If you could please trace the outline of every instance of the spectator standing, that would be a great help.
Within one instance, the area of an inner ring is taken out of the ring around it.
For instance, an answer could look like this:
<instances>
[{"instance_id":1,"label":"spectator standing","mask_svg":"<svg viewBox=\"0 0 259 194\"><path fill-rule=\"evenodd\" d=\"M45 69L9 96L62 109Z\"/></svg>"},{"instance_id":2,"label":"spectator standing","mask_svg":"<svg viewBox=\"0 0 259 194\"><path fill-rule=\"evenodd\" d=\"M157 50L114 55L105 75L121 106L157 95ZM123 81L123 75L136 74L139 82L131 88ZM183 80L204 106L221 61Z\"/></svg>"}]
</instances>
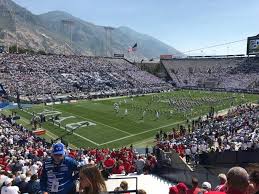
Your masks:
<instances>
[{"instance_id":1,"label":"spectator standing","mask_svg":"<svg viewBox=\"0 0 259 194\"><path fill-rule=\"evenodd\" d=\"M65 155L64 145L61 143L57 143L53 145L51 158L48 158L44 163L41 177L40 181L41 191L45 194L53 194L51 193L60 194L73 194L75 190L75 178L74 174L77 170L78 164L75 160Z\"/></svg>"}]
</instances>

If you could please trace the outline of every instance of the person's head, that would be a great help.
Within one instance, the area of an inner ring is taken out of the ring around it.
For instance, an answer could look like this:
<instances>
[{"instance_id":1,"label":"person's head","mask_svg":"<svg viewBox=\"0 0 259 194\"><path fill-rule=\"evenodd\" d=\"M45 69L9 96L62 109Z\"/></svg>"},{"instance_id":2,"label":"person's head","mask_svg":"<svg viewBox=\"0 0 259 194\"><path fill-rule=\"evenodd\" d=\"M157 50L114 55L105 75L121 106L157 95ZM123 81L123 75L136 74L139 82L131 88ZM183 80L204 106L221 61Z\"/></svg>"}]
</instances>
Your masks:
<instances>
[{"instance_id":1,"label":"person's head","mask_svg":"<svg viewBox=\"0 0 259 194\"><path fill-rule=\"evenodd\" d=\"M53 144L52 151L52 157L54 161L54 163L59 164L63 161L65 154L64 144L60 143L55 143L57 144Z\"/></svg>"},{"instance_id":2,"label":"person's head","mask_svg":"<svg viewBox=\"0 0 259 194\"><path fill-rule=\"evenodd\" d=\"M138 194L147 194L145 190L141 189L139 191L138 189Z\"/></svg>"},{"instance_id":3,"label":"person's head","mask_svg":"<svg viewBox=\"0 0 259 194\"><path fill-rule=\"evenodd\" d=\"M15 174L16 177L20 176L21 174L20 170L19 172L18 170Z\"/></svg>"},{"instance_id":4,"label":"person's head","mask_svg":"<svg viewBox=\"0 0 259 194\"><path fill-rule=\"evenodd\" d=\"M119 191L123 191L124 190L120 187L116 187L114 190L116 194L118 192L119 194Z\"/></svg>"},{"instance_id":5,"label":"person's head","mask_svg":"<svg viewBox=\"0 0 259 194\"><path fill-rule=\"evenodd\" d=\"M204 190L209 191L211 190L211 184L208 182L203 182L202 185L202 189L206 189Z\"/></svg>"},{"instance_id":6,"label":"person's head","mask_svg":"<svg viewBox=\"0 0 259 194\"><path fill-rule=\"evenodd\" d=\"M249 178L250 182L253 184L255 190L258 191L259 191L259 171L255 170L250 174Z\"/></svg>"},{"instance_id":7,"label":"person's head","mask_svg":"<svg viewBox=\"0 0 259 194\"><path fill-rule=\"evenodd\" d=\"M98 193L102 191L106 191L107 190L106 187L105 182L100 172L97 168L96 166L92 165L85 165L87 166L83 166L80 170L79 176L80 180L80 190L82 190L84 194L93 194Z\"/></svg>"},{"instance_id":8,"label":"person's head","mask_svg":"<svg viewBox=\"0 0 259 194\"><path fill-rule=\"evenodd\" d=\"M176 186L178 190L178 194L186 194L188 189L188 187L183 183L178 183Z\"/></svg>"},{"instance_id":9,"label":"person's head","mask_svg":"<svg viewBox=\"0 0 259 194\"><path fill-rule=\"evenodd\" d=\"M13 179L11 178L7 178L4 182L5 186L11 186L12 184Z\"/></svg>"},{"instance_id":10,"label":"person's head","mask_svg":"<svg viewBox=\"0 0 259 194\"><path fill-rule=\"evenodd\" d=\"M120 184L120 187L125 191L129 190L128 189L128 183L126 181L122 181Z\"/></svg>"},{"instance_id":11,"label":"person's head","mask_svg":"<svg viewBox=\"0 0 259 194\"><path fill-rule=\"evenodd\" d=\"M26 177L31 177L32 175L30 171L27 171L26 173Z\"/></svg>"},{"instance_id":12,"label":"person's head","mask_svg":"<svg viewBox=\"0 0 259 194\"><path fill-rule=\"evenodd\" d=\"M226 183L227 179L227 178L225 174L219 174L218 176L220 183L220 185L222 185Z\"/></svg>"},{"instance_id":13,"label":"person's head","mask_svg":"<svg viewBox=\"0 0 259 194\"><path fill-rule=\"evenodd\" d=\"M192 180L192 186L194 187L198 187L198 179L195 177L193 177Z\"/></svg>"},{"instance_id":14,"label":"person's head","mask_svg":"<svg viewBox=\"0 0 259 194\"><path fill-rule=\"evenodd\" d=\"M21 174L20 177L21 181L25 181L26 177L26 175L25 174Z\"/></svg>"},{"instance_id":15,"label":"person's head","mask_svg":"<svg viewBox=\"0 0 259 194\"><path fill-rule=\"evenodd\" d=\"M31 181L36 181L38 178L37 174L35 174L31 176Z\"/></svg>"},{"instance_id":16,"label":"person's head","mask_svg":"<svg viewBox=\"0 0 259 194\"><path fill-rule=\"evenodd\" d=\"M230 169L227 174L227 185L228 189L236 190L237 191L241 192L245 192L247 189L249 185L249 176L247 172L244 168L240 167L234 167Z\"/></svg>"}]
</instances>

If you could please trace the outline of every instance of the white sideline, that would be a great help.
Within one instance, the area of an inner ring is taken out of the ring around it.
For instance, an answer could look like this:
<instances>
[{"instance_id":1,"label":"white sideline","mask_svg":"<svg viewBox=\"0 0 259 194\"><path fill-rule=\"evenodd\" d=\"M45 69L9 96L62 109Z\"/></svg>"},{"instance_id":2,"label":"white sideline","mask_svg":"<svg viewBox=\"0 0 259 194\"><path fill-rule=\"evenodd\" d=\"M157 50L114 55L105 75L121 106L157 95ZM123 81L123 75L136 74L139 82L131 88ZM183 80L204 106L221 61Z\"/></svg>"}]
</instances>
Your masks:
<instances>
[{"instance_id":1,"label":"white sideline","mask_svg":"<svg viewBox=\"0 0 259 194\"><path fill-rule=\"evenodd\" d=\"M134 134L120 138L113 140L100 144L101 145L103 145L111 143L122 140L127 138L132 137L146 133L159 129L170 126L186 122L184 121L180 121L178 122L177 122L166 125L155 128L149 130Z\"/></svg>"},{"instance_id":2,"label":"white sideline","mask_svg":"<svg viewBox=\"0 0 259 194\"><path fill-rule=\"evenodd\" d=\"M92 99L92 101L103 101L116 99L127 98L139 96L139 95L132 95L130 96L118 96L106 98L102 98ZM157 94L158 93L149 93L147 94L140 94L141 97L143 95L145 96ZM170 91L171 92L174 90Z\"/></svg>"}]
</instances>

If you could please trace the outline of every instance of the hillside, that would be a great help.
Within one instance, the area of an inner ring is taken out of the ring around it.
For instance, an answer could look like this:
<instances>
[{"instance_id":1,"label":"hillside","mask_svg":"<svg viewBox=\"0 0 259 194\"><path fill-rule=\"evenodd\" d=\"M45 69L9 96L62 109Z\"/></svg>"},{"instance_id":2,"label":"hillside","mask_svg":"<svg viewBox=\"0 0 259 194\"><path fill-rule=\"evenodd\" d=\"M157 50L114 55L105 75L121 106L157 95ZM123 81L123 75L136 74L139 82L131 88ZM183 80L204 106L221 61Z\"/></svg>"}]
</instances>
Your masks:
<instances>
[{"instance_id":1,"label":"hillside","mask_svg":"<svg viewBox=\"0 0 259 194\"><path fill-rule=\"evenodd\" d=\"M127 27L110 28L111 30L106 31L104 26L100 26L84 21L65 12L58 11L54 11L39 15L35 15L26 9L21 7L10 0L0 0L0 41L6 46L15 44L17 38L19 47L30 48L43 51L50 53L80 54L87 55L92 55L111 56L115 53L124 53L128 58L135 59L150 58L157 57L161 54L169 54L182 55L179 51L152 37L144 34L139 33ZM128 53L128 48L138 42L138 50L134 53ZM71 22L71 27L67 22Z\"/></svg>"}]
</instances>

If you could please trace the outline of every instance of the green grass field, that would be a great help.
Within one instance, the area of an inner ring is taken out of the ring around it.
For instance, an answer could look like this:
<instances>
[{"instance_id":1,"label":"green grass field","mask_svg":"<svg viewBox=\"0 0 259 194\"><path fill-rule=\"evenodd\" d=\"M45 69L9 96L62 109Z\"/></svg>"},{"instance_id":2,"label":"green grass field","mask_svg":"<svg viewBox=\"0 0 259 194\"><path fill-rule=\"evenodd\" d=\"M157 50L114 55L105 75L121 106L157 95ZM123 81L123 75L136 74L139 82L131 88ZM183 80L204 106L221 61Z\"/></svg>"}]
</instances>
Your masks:
<instances>
[{"instance_id":1,"label":"green grass field","mask_svg":"<svg viewBox=\"0 0 259 194\"><path fill-rule=\"evenodd\" d=\"M49 118L54 114L60 114L59 118L60 128L57 121L53 122L49 121L43 124L42 128L47 129L48 133L44 137L48 139L54 139L68 133L69 130L75 129L74 133L63 138L73 146L78 147L118 147L131 144L135 144L139 147L143 147L147 144L152 144L155 134L161 129L164 131L169 131L174 127L186 124L187 119L195 118L207 114L212 106L218 111L230 108L230 107L249 102L257 103L259 99L258 95L213 92L201 91L185 91L155 94L138 97L128 97L102 100L82 101L70 104L48 105L35 105L30 109L22 111L17 109L18 114L23 118L19 121L27 127L31 127L29 123L32 117L33 112L36 114L43 112ZM114 103L120 104L118 114L114 109ZM156 117L156 111L159 111L159 118ZM144 118L142 118L144 110L146 111ZM125 109L129 112L125 116ZM84 125L86 121L91 125Z\"/></svg>"}]
</instances>

